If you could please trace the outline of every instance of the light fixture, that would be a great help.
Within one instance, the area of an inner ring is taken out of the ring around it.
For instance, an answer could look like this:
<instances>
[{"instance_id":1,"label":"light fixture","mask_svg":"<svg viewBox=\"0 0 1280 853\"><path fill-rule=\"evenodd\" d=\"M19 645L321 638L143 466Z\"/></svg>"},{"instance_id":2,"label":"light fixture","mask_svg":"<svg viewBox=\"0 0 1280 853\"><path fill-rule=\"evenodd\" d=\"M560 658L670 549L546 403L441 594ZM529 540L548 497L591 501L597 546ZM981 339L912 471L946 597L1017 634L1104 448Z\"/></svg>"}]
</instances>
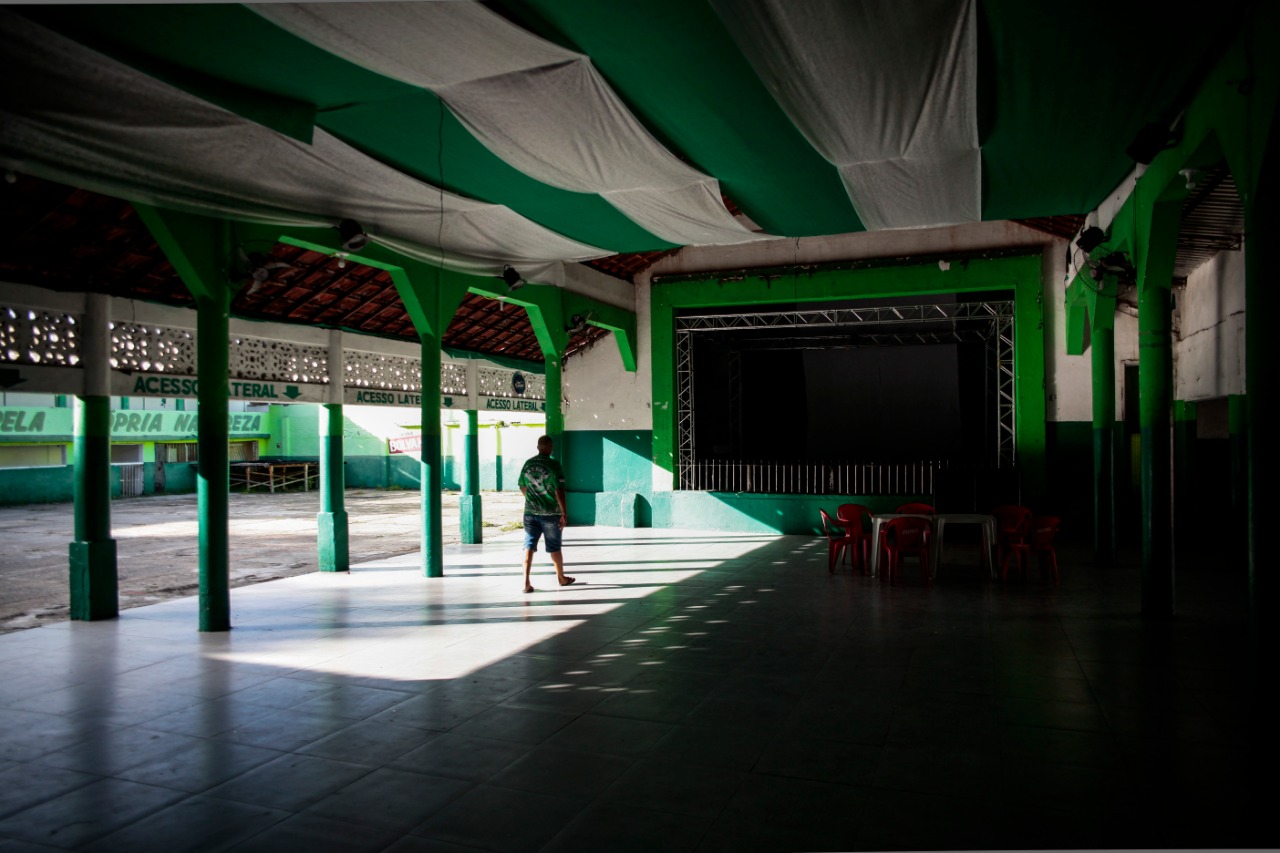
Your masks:
<instances>
[{"instance_id":1,"label":"light fixture","mask_svg":"<svg viewBox=\"0 0 1280 853\"><path fill-rule=\"evenodd\" d=\"M1201 170L1190 168L1183 168L1178 173L1184 178L1186 183L1185 188L1188 190L1194 190L1201 175Z\"/></svg>"},{"instance_id":2,"label":"light fixture","mask_svg":"<svg viewBox=\"0 0 1280 853\"><path fill-rule=\"evenodd\" d=\"M367 245L370 239L357 222L351 219L343 219L338 227L342 252L355 252Z\"/></svg>"},{"instance_id":3,"label":"light fixture","mask_svg":"<svg viewBox=\"0 0 1280 853\"><path fill-rule=\"evenodd\" d=\"M569 323L566 327L566 331L571 335L579 334L585 331L592 314L589 311L587 315L579 314L575 314L571 316Z\"/></svg>"},{"instance_id":4,"label":"light fixture","mask_svg":"<svg viewBox=\"0 0 1280 853\"><path fill-rule=\"evenodd\" d=\"M520 274L510 265L504 265L502 272L502 277L508 288L508 292L513 292L526 284L526 282Z\"/></svg>"}]
</instances>

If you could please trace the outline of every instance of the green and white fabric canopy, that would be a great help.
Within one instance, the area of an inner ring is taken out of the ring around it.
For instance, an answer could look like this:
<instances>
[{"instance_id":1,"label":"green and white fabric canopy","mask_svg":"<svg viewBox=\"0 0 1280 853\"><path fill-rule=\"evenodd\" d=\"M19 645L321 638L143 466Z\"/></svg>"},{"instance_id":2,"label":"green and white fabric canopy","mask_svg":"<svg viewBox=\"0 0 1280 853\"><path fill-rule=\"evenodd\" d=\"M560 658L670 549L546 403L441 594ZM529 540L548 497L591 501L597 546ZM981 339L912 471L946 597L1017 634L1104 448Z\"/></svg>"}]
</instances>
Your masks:
<instances>
[{"instance_id":1,"label":"green and white fabric canopy","mask_svg":"<svg viewBox=\"0 0 1280 853\"><path fill-rule=\"evenodd\" d=\"M141 202L252 221L316 226L354 218L380 243L467 272L492 275L506 262L527 269L619 253L693 245L734 245L765 239L1081 213L1092 209L1134 166L1124 151L1143 125L1171 121L1214 40L1192 48L1169 37L1181 23L1148 18L1138 3L1089 1L1056 11L1017 0L650 0L510 0L486 4L458 2L33 6L0 7L0 49L8 66L0 92L0 160L4 167ZM1098 20L1129 40L1099 49ZM731 215L725 197L745 215Z\"/></svg>"}]
</instances>

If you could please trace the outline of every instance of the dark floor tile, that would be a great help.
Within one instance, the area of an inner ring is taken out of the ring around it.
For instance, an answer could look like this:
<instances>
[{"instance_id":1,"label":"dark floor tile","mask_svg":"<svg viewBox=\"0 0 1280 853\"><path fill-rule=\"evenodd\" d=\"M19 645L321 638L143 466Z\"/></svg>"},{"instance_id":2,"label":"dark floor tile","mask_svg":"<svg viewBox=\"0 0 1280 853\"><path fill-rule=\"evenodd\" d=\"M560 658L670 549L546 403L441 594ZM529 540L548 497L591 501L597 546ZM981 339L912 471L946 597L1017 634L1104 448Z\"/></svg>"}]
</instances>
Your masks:
<instances>
[{"instance_id":1,"label":"dark floor tile","mask_svg":"<svg viewBox=\"0 0 1280 853\"><path fill-rule=\"evenodd\" d=\"M232 849L237 853L338 853L378 853L385 850L401 836L397 830L345 822L318 815L304 813L291 816L237 844Z\"/></svg>"},{"instance_id":2,"label":"dark floor tile","mask_svg":"<svg viewBox=\"0 0 1280 853\"><path fill-rule=\"evenodd\" d=\"M575 719L576 714L563 712L509 706L504 704L484 711L457 727L455 731L458 735L510 741L530 745L542 743Z\"/></svg>"},{"instance_id":3,"label":"dark floor tile","mask_svg":"<svg viewBox=\"0 0 1280 853\"><path fill-rule=\"evenodd\" d=\"M937 795L881 789L873 791L868 795L855 841L845 849L868 850L959 850L1004 849L1006 845L998 844L1000 819L998 806L981 797L962 800ZM1027 845L1017 838L1012 849L1037 849L1045 845ZM1056 848L1057 844L1049 843L1047 847Z\"/></svg>"},{"instance_id":4,"label":"dark floor tile","mask_svg":"<svg viewBox=\"0 0 1280 853\"><path fill-rule=\"evenodd\" d=\"M23 762L92 739L102 737L122 727L99 721L71 718L54 714L12 709L0 709L0 759Z\"/></svg>"},{"instance_id":5,"label":"dark floor tile","mask_svg":"<svg viewBox=\"0 0 1280 853\"><path fill-rule=\"evenodd\" d=\"M99 780L100 776L76 771L40 766L12 763L0 772L0 818L53 799Z\"/></svg>"},{"instance_id":6,"label":"dark floor tile","mask_svg":"<svg viewBox=\"0 0 1280 853\"><path fill-rule=\"evenodd\" d=\"M171 732L198 737L210 738L247 724L256 719L276 713L279 709L266 705L251 704L240 701L233 695L203 701L147 721L146 728L153 730Z\"/></svg>"},{"instance_id":7,"label":"dark floor tile","mask_svg":"<svg viewBox=\"0 0 1280 853\"><path fill-rule=\"evenodd\" d=\"M654 744L648 754L651 759L741 770L748 770L753 767L766 746L768 735L764 730L738 729L722 729L681 724L673 727Z\"/></svg>"},{"instance_id":8,"label":"dark floor tile","mask_svg":"<svg viewBox=\"0 0 1280 853\"><path fill-rule=\"evenodd\" d=\"M414 834L446 842L506 853L538 850L560 832L583 807L582 801L485 785L480 785L466 793L414 830Z\"/></svg>"},{"instance_id":9,"label":"dark floor tile","mask_svg":"<svg viewBox=\"0 0 1280 853\"><path fill-rule=\"evenodd\" d=\"M203 739L140 727L113 730L109 735L92 739L43 756L35 760L41 765L71 769L101 775L119 775L129 768L158 761L165 761L194 749L206 743Z\"/></svg>"},{"instance_id":10,"label":"dark floor tile","mask_svg":"<svg viewBox=\"0 0 1280 853\"><path fill-rule=\"evenodd\" d=\"M648 753L674 727L661 723L588 714L577 718L555 733L546 743L552 747L623 756L639 756Z\"/></svg>"},{"instance_id":11,"label":"dark floor tile","mask_svg":"<svg viewBox=\"0 0 1280 853\"><path fill-rule=\"evenodd\" d=\"M749 775L715 821L699 847L699 851L758 850L852 850L862 818L866 790L849 786L769 776Z\"/></svg>"},{"instance_id":12,"label":"dark floor tile","mask_svg":"<svg viewBox=\"0 0 1280 853\"><path fill-rule=\"evenodd\" d=\"M666 812L655 812L629 805L601 802L593 805L577 817L542 849L548 853L598 853L603 850L612 853L652 853L657 850L678 853L695 850L711 823L710 819Z\"/></svg>"},{"instance_id":13,"label":"dark floor tile","mask_svg":"<svg viewBox=\"0 0 1280 853\"><path fill-rule=\"evenodd\" d=\"M280 758L283 753L259 747L208 740L197 740L187 748L174 752L117 773L119 777L142 783L197 793L227 781L253 768Z\"/></svg>"},{"instance_id":14,"label":"dark floor tile","mask_svg":"<svg viewBox=\"0 0 1280 853\"><path fill-rule=\"evenodd\" d=\"M75 789L32 808L18 812L0 821L0 836L65 848L78 848L187 796L183 792L116 779L104 779Z\"/></svg>"},{"instance_id":15,"label":"dark floor tile","mask_svg":"<svg viewBox=\"0 0 1280 853\"><path fill-rule=\"evenodd\" d=\"M414 694L390 690L359 686L344 685L293 706L294 711L357 719L364 719L413 698Z\"/></svg>"},{"instance_id":16,"label":"dark floor tile","mask_svg":"<svg viewBox=\"0 0 1280 853\"><path fill-rule=\"evenodd\" d=\"M491 778L488 783L497 786L570 798L590 799L600 795L632 766L631 759L538 746Z\"/></svg>"},{"instance_id":17,"label":"dark floor tile","mask_svg":"<svg viewBox=\"0 0 1280 853\"><path fill-rule=\"evenodd\" d=\"M94 842L84 849L93 853L133 853L153 847L158 839L162 839L166 853L208 853L225 850L289 816L285 811L197 796L175 804Z\"/></svg>"},{"instance_id":18,"label":"dark floor tile","mask_svg":"<svg viewBox=\"0 0 1280 853\"><path fill-rule=\"evenodd\" d=\"M959 798L981 798L991 789L1000 776L1001 764L999 755L992 750L975 747L903 746L890 744L882 750L873 782L875 788L936 794Z\"/></svg>"},{"instance_id":19,"label":"dark floor tile","mask_svg":"<svg viewBox=\"0 0 1280 853\"><path fill-rule=\"evenodd\" d=\"M372 720L438 731L448 731L452 729L493 706L492 703L467 699L457 699L433 692L411 698L373 716Z\"/></svg>"},{"instance_id":20,"label":"dark floor tile","mask_svg":"<svg viewBox=\"0 0 1280 853\"><path fill-rule=\"evenodd\" d=\"M604 793L603 800L642 808L651 811L685 815L710 819L715 818L736 792L746 775L744 771L683 763L646 760L639 760Z\"/></svg>"},{"instance_id":21,"label":"dark floor tile","mask_svg":"<svg viewBox=\"0 0 1280 853\"><path fill-rule=\"evenodd\" d=\"M292 751L333 734L352 725L353 721L348 718L299 712L292 709L288 709L255 719L241 726L218 735L217 739L232 742L249 744L282 751Z\"/></svg>"},{"instance_id":22,"label":"dark floor tile","mask_svg":"<svg viewBox=\"0 0 1280 853\"><path fill-rule=\"evenodd\" d=\"M1079 764L1104 767L1116 764L1120 759L1116 740L1110 732L1095 732L1014 725L998 727L998 747L1007 758L1065 764Z\"/></svg>"},{"instance_id":23,"label":"dark floor tile","mask_svg":"<svg viewBox=\"0 0 1280 853\"><path fill-rule=\"evenodd\" d=\"M754 767L754 773L863 786L872 785L882 748L878 746L843 742L816 737L808 738L787 735L777 738L767 747Z\"/></svg>"},{"instance_id":24,"label":"dark floor tile","mask_svg":"<svg viewBox=\"0 0 1280 853\"><path fill-rule=\"evenodd\" d=\"M307 812L347 822L406 831L432 816L471 787L466 781L388 768L373 771L307 808Z\"/></svg>"},{"instance_id":25,"label":"dark floor tile","mask_svg":"<svg viewBox=\"0 0 1280 853\"><path fill-rule=\"evenodd\" d=\"M358 764L380 766L388 763L429 742L440 735L436 732L369 719L357 722L327 737L302 747L298 752Z\"/></svg>"},{"instance_id":26,"label":"dark floor tile","mask_svg":"<svg viewBox=\"0 0 1280 853\"><path fill-rule=\"evenodd\" d=\"M1084 731L1105 731L1108 727L1107 719L1095 702L1064 702L1017 696L1006 696L999 699L999 722L1003 725L1012 725Z\"/></svg>"},{"instance_id":27,"label":"dark floor tile","mask_svg":"<svg viewBox=\"0 0 1280 853\"><path fill-rule=\"evenodd\" d=\"M206 792L208 796L292 811L298 811L340 789L370 772L371 768L318 757L288 754L251 770Z\"/></svg>"},{"instance_id":28,"label":"dark floor tile","mask_svg":"<svg viewBox=\"0 0 1280 853\"><path fill-rule=\"evenodd\" d=\"M474 781L485 781L527 753L531 746L498 740L465 737L451 731L440 735L424 745L396 759L391 765L397 768L435 775Z\"/></svg>"}]
</instances>

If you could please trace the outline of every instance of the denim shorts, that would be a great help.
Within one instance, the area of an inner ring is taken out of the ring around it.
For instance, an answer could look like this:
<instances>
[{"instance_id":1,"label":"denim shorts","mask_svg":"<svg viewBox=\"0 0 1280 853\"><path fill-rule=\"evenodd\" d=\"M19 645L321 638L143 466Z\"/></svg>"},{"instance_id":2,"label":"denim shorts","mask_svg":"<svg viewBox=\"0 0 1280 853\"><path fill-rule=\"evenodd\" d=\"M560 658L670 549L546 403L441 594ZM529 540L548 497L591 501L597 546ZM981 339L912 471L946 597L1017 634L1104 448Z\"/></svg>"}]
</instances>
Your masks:
<instances>
[{"instance_id":1,"label":"denim shorts","mask_svg":"<svg viewBox=\"0 0 1280 853\"><path fill-rule=\"evenodd\" d=\"M537 515L525 514L523 518L524 530L524 549L528 551L536 551L539 538L545 536L545 550L548 554L561 552L561 515Z\"/></svg>"}]
</instances>

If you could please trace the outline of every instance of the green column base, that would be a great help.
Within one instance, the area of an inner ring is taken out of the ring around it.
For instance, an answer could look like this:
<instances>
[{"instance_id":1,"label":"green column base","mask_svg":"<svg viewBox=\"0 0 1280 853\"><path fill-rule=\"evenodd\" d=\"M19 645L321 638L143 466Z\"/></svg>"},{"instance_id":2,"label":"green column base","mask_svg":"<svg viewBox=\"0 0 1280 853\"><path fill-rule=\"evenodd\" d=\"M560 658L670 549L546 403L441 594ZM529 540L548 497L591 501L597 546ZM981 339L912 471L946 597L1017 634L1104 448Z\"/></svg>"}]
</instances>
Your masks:
<instances>
[{"instance_id":1,"label":"green column base","mask_svg":"<svg viewBox=\"0 0 1280 853\"><path fill-rule=\"evenodd\" d=\"M112 539L96 541L72 541L69 546L70 587L71 595L70 617L74 620L94 621L116 618L119 614L116 540Z\"/></svg>"},{"instance_id":2,"label":"green column base","mask_svg":"<svg viewBox=\"0 0 1280 853\"><path fill-rule=\"evenodd\" d=\"M348 517L347 511L335 511L317 513L318 533L318 560L319 570L323 572L350 572Z\"/></svg>"},{"instance_id":3,"label":"green column base","mask_svg":"<svg viewBox=\"0 0 1280 853\"><path fill-rule=\"evenodd\" d=\"M460 518L461 540L462 544L479 544L483 543L482 528L482 501L480 495L470 495L462 494L460 498Z\"/></svg>"}]
</instances>

